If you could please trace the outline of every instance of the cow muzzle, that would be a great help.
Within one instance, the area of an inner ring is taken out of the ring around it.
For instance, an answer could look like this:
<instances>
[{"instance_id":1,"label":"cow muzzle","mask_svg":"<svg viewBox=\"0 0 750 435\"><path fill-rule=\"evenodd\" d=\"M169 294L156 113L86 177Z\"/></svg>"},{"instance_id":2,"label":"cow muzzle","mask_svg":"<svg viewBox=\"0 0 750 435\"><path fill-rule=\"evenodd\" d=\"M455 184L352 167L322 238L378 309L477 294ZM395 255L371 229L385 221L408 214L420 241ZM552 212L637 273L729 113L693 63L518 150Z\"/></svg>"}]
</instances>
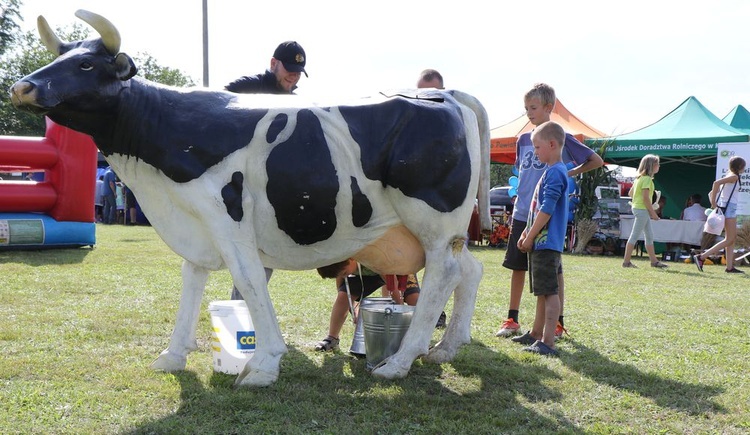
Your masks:
<instances>
[{"instance_id":1,"label":"cow muzzle","mask_svg":"<svg viewBox=\"0 0 750 435\"><path fill-rule=\"evenodd\" d=\"M49 111L45 108L40 106L37 102L37 89L31 82L21 80L10 87L10 98L12 103L16 108L36 114L43 114Z\"/></svg>"}]
</instances>

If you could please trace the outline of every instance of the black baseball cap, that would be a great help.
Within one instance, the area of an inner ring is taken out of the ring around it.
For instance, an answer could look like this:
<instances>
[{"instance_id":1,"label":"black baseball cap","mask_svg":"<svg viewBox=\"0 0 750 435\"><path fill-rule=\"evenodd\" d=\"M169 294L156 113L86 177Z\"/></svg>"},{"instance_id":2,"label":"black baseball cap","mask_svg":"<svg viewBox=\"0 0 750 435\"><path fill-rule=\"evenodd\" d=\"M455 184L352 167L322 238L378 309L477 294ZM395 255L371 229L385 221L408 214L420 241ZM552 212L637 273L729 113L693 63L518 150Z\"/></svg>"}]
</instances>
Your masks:
<instances>
[{"instance_id":1,"label":"black baseball cap","mask_svg":"<svg viewBox=\"0 0 750 435\"><path fill-rule=\"evenodd\" d=\"M287 41L280 43L274 52L273 57L281 62L286 70L292 72L303 72L307 76L305 69L306 59L306 55L304 49L295 41Z\"/></svg>"}]
</instances>

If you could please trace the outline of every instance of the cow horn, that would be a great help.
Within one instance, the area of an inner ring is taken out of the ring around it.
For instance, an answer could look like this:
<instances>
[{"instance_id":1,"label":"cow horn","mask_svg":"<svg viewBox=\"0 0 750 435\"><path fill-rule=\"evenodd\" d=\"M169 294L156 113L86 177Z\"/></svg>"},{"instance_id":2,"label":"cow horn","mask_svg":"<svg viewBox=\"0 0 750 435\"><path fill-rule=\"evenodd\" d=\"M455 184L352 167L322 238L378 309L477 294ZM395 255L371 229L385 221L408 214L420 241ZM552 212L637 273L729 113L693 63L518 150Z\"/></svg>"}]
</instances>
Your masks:
<instances>
[{"instance_id":1,"label":"cow horn","mask_svg":"<svg viewBox=\"0 0 750 435\"><path fill-rule=\"evenodd\" d=\"M113 56L119 53L121 40L119 32L111 22L105 18L97 14L81 9L80 9L74 14L79 18L90 25L92 27L100 34L102 41L107 51Z\"/></svg>"},{"instance_id":2,"label":"cow horn","mask_svg":"<svg viewBox=\"0 0 750 435\"><path fill-rule=\"evenodd\" d=\"M44 17L40 15L37 19L37 25L39 34L42 41L46 48L51 52L56 55L60 55L63 43L56 35L52 30Z\"/></svg>"}]
</instances>

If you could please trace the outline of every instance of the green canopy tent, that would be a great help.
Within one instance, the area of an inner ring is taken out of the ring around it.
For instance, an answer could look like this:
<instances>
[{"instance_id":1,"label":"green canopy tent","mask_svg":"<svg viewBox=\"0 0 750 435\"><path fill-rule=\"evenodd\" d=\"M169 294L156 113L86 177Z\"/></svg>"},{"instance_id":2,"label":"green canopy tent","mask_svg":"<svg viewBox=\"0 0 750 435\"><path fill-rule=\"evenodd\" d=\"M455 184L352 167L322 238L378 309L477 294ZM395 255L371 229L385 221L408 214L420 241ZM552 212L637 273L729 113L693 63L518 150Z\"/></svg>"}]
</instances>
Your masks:
<instances>
[{"instance_id":1,"label":"green canopy tent","mask_svg":"<svg viewBox=\"0 0 750 435\"><path fill-rule=\"evenodd\" d=\"M707 194L715 177L717 143L750 142L750 134L730 126L713 114L692 95L684 101L680 105L658 121L644 128L618 136L585 140L586 144L596 149L606 145L605 162L628 166L637 167L642 157L647 154L655 154L660 156L661 168L655 179L656 190L661 190L666 199L665 215L679 219L687 197L694 193L700 193L703 197L703 205L708 206Z\"/></svg>"},{"instance_id":2,"label":"green canopy tent","mask_svg":"<svg viewBox=\"0 0 750 435\"><path fill-rule=\"evenodd\" d=\"M744 132L750 134L750 112L745 108L741 105L738 105L730 111L722 120L727 124L734 128Z\"/></svg>"}]
</instances>

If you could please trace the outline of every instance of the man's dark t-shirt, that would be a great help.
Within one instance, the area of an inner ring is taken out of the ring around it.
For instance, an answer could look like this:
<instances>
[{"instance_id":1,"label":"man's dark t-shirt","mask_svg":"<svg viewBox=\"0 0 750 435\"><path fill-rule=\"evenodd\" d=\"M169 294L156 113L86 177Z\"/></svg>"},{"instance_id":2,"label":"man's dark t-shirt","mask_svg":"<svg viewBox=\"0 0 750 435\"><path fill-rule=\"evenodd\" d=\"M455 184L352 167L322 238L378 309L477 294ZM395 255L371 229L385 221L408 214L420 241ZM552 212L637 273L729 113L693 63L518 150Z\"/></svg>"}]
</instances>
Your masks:
<instances>
[{"instance_id":1,"label":"man's dark t-shirt","mask_svg":"<svg viewBox=\"0 0 750 435\"><path fill-rule=\"evenodd\" d=\"M276 76L270 70L266 70L264 73L251 76L244 76L236 80L225 86L226 91L237 93L262 94L291 94L296 87L296 85L291 93L278 86Z\"/></svg>"}]
</instances>

